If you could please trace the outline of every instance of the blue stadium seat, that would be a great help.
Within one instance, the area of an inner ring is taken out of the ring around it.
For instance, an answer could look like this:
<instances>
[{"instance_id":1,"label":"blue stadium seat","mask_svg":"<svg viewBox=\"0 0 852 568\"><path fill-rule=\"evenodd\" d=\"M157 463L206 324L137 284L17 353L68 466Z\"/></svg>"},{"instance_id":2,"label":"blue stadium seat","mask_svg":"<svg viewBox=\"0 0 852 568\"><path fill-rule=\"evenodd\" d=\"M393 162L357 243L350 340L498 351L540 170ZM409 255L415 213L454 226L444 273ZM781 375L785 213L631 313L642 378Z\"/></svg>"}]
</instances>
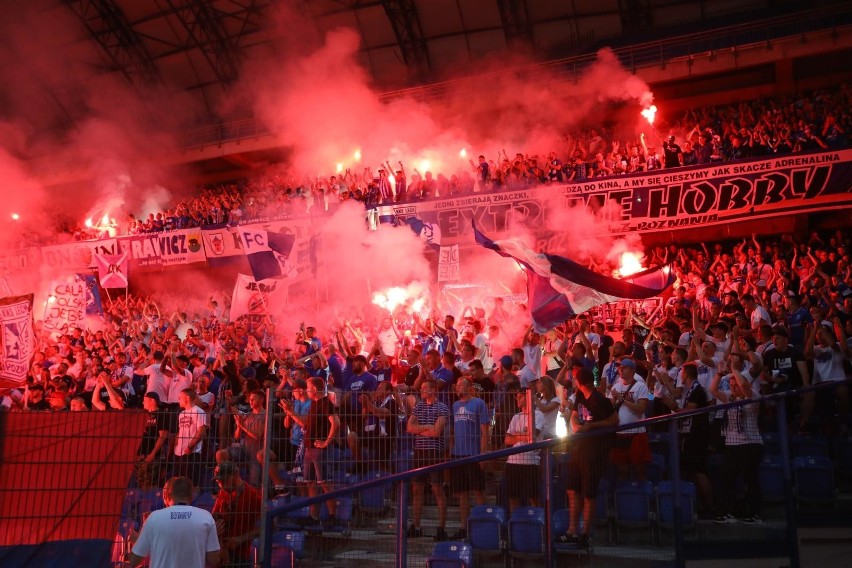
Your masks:
<instances>
[{"instance_id":1,"label":"blue stadium seat","mask_svg":"<svg viewBox=\"0 0 852 568\"><path fill-rule=\"evenodd\" d=\"M671 530L674 528L674 484L670 481L663 481L656 487L656 499L657 523L660 528ZM697 522L696 505L696 498L697 494L695 484L682 480L679 485L680 489L683 527L687 529L695 528Z\"/></svg>"},{"instance_id":2,"label":"blue stadium seat","mask_svg":"<svg viewBox=\"0 0 852 568\"><path fill-rule=\"evenodd\" d=\"M459 541L447 541L437 543L430 558L427 561L427 568L469 568L472 564L472 549L469 544Z\"/></svg>"},{"instance_id":3,"label":"blue stadium seat","mask_svg":"<svg viewBox=\"0 0 852 568\"><path fill-rule=\"evenodd\" d=\"M509 544L509 554L512 559L535 559L543 557L547 543L544 532L545 528L544 509L536 507L523 507L514 510L508 522Z\"/></svg>"},{"instance_id":4,"label":"blue stadium seat","mask_svg":"<svg viewBox=\"0 0 852 568\"><path fill-rule=\"evenodd\" d=\"M666 432L648 432L649 443L653 453L663 455L668 460L670 456L670 435Z\"/></svg>"},{"instance_id":5,"label":"blue stadium seat","mask_svg":"<svg viewBox=\"0 0 852 568\"><path fill-rule=\"evenodd\" d=\"M359 514L363 513L380 514L386 511L387 507L387 498L391 488L389 483L362 490L358 494L358 510ZM389 473L382 471L371 471L364 475L361 481L364 482L383 478L389 476Z\"/></svg>"},{"instance_id":6,"label":"blue stadium seat","mask_svg":"<svg viewBox=\"0 0 852 568\"><path fill-rule=\"evenodd\" d=\"M653 513L652 506L654 494L654 488L650 481L631 481L619 483L615 490L615 514L616 540L618 540L618 527L648 528L650 536L653 540Z\"/></svg>"},{"instance_id":7,"label":"blue stadium seat","mask_svg":"<svg viewBox=\"0 0 852 568\"><path fill-rule=\"evenodd\" d=\"M793 472L796 488L796 495L798 504L831 505L833 508L836 504L836 489L834 475L834 465L830 458L816 456L812 457L798 457L793 460Z\"/></svg>"},{"instance_id":8,"label":"blue stadium seat","mask_svg":"<svg viewBox=\"0 0 852 568\"><path fill-rule=\"evenodd\" d=\"M792 451L793 458L806 457L828 457L828 444L825 438L813 436L794 436L791 441Z\"/></svg>"},{"instance_id":9,"label":"blue stadium seat","mask_svg":"<svg viewBox=\"0 0 852 568\"><path fill-rule=\"evenodd\" d=\"M764 455L781 456L781 443L779 434L775 432L762 432L761 435L764 446Z\"/></svg>"},{"instance_id":10,"label":"blue stadium seat","mask_svg":"<svg viewBox=\"0 0 852 568\"><path fill-rule=\"evenodd\" d=\"M489 556L502 556L504 551L503 544L503 538L506 521L505 511L502 507L487 505L474 506L467 520L466 527L468 540L476 555Z\"/></svg>"},{"instance_id":11,"label":"blue stadium seat","mask_svg":"<svg viewBox=\"0 0 852 568\"><path fill-rule=\"evenodd\" d=\"M646 465L647 479L652 482L655 486L666 477L666 473L667 461L665 455L653 453L652 456L652 461Z\"/></svg>"},{"instance_id":12,"label":"blue stadium seat","mask_svg":"<svg viewBox=\"0 0 852 568\"><path fill-rule=\"evenodd\" d=\"M762 497L765 502L783 502L785 499L785 485L783 465L782 459L780 455L766 454L762 458L759 467L759 480Z\"/></svg>"},{"instance_id":13,"label":"blue stadium seat","mask_svg":"<svg viewBox=\"0 0 852 568\"><path fill-rule=\"evenodd\" d=\"M304 546L304 534L293 531L281 531L273 534L271 565L277 568L294 568L297 555L295 550L290 546L290 542L301 549L303 555L298 557L303 558ZM253 539L251 543L251 556L254 560L255 565L259 565L259 539Z\"/></svg>"},{"instance_id":14,"label":"blue stadium seat","mask_svg":"<svg viewBox=\"0 0 852 568\"><path fill-rule=\"evenodd\" d=\"M336 526L329 528L323 528L324 532L332 531L333 532L346 532L349 530L353 512L353 499L345 497L341 497L334 500L336 505ZM329 519L329 513L327 503L323 501L320 511L320 520L325 521Z\"/></svg>"}]
</instances>

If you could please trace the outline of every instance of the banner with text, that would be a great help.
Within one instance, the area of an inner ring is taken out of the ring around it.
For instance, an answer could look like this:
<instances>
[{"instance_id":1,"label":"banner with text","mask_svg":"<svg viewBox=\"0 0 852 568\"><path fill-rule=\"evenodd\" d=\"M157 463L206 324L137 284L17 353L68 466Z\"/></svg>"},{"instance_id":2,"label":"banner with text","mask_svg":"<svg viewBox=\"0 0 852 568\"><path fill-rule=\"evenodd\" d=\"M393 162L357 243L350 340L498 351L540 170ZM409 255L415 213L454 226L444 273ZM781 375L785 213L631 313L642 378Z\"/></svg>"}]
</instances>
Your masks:
<instances>
[{"instance_id":1,"label":"banner with text","mask_svg":"<svg viewBox=\"0 0 852 568\"><path fill-rule=\"evenodd\" d=\"M460 280L459 245L450 246L440 246L438 266L438 282L448 282Z\"/></svg>"},{"instance_id":2,"label":"banner with text","mask_svg":"<svg viewBox=\"0 0 852 568\"><path fill-rule=\"evenodd\" d=\"M600 211L597 226L601 234L643 233L721 224L786 215L852 207L852 149L803 155L794 154L759 160L662 170L641 174L608 177L585 182L466 196L457 198L393 206L394 213L401 219L415 217L438 224L445 244L469 235L473 219L483 231L501 232L514 227L524 227L535 232L558 231L559 227L549 227L550 212L576 206L592 207ZM615 206L601 208L606 201Z\"/></svg>"},{"instance_id":3,"label":"banner with text","mask_svg":"<svg viewBox=\"0 0 852 568\"><path fill-rule=\"evenodd\" d=\"M578 206L599 210L595 224L600 234L646 233L734 223L746 219L765 219L785 215L852 208L852 149L805 154L791 154L752 160L661 170L648 173L606 177L582 182L469 195L462 197L380 207L380 215L395 215L401 220L416 218L440 235L441 244L448 246L469 240L472 219L484 232L498 234L514 227L527 229L543 240L553 235L563 238L566 234L551 213ZM126 251L131 255L131 268L154 268L208 261L213 266L227 264L247 266L236 228L222 224L198 228L0 252L0 266L13 274L41 265L46 270L70 273L95 266L94 254L111 255ZM272 219L256 219L240 227L278 232L285 227L297 236L290 258L300 277L316 272L316 257L322 258L322 246L315 238L334 211L334 206L330 211L298 216L289 214ZM552 242L537 248L557 251L560 243Z\"/></svg>"},{"instance_id":4,"label":"banner with text","mask_svg":"<svg viewBox=\"0 0 852 568\"><path fill-rule=\"evenodd\" d=\"M29 365L35 350L36 341L33 331L33 294L22 296L0 298L0 387L13 387L23 384L29 371Z\"/></svg>"},{"instance_id":5,"label":"banner with text","mask_svg":"<svg viewBox=\"0 0 852 568\"><path fill-rule=\"evenodd\" d=\"M59 245L42 247L41 251L42 267L54 274L57 270L61 271L74 272L96 267L95 254L117 254L119 250L116 239L104 239L95 241L83 241Z\"/></svg>"},{"instance_id":6,"label":"banner with text","mask_svg":"<svg viewBox=\"0 0 852 568\"><path fill-rule=\"evenodd\" d=\"M169 266L204 262L206 258L202 244L201 228L194 228L168 232L152 233L119 238L119 242L123 251L130 253L130 262L131 268L159 268Z\"/></svg>"},{"instance_id":7,"label":"banner with text","mask_svg":"<svg viewBox=\"0 0 852 568\"><path fill-rule=\"evenodd\" d=\"M43 323L43 330L50 334L64 334L76 327L85 327L85 319L88 297L86 283L79 278L73 277L64 280L51 283L45 308Z\"/></svg>"}]
</instances>

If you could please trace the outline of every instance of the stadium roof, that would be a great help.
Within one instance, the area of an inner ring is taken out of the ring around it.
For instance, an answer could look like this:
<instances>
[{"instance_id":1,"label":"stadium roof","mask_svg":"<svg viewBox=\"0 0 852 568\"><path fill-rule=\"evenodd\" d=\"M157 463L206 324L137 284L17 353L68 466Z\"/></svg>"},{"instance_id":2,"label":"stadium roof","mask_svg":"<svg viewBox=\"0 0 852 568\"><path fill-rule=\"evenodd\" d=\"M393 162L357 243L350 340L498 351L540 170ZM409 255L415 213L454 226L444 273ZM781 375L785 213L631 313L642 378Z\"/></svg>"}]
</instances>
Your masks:
<instances>
[{"instance_id":1,"label":"stadium roof","mask_svg":"<svg viewBox=\"0 0 852 568\"><path fill-rule=\"evenodd\" d=\"M379 88L390 89L437 80L444 77L474 72L480 59L523 53L540 60L581 53L605 42L694 25L712 25L712 21L754 18L757 11L766 17L768 8L790 10L812 8L814 2L749 0L707 2L699 0L670 0L662 4L644 0L285 0L33 0L23 8L17 3L6 3L0 30L0 78L17 88L5 98L25 97L25 101L7 106L7 121L28 122L36 132L74 127L75 120L91 106L89 91L107 76L134 90L157 88L178 97L195 124L239 117L245 110L222 104L239 79L247 62L275 53L284 58L293 53L293 40L306 47L329 31L344 26L358 31L361 41L359 60Z\"/></svg>"}]
</instances>

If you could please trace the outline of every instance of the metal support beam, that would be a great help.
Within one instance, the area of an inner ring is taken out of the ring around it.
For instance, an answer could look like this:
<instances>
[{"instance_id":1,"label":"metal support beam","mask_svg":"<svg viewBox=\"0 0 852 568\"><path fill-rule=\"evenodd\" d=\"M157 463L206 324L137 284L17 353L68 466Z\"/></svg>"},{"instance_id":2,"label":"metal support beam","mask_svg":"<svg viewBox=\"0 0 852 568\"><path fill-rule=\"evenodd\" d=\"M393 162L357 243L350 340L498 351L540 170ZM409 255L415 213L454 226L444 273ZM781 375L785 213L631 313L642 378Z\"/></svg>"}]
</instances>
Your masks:
<instances>
[{"instance_id":1,"label":"metal support beam","mask_svg":"<svg viewBox=\"0 0 852 568\"><path fill-rule=\"evenodd\" d=\"M246 37L261 30L264 9L271 4L270 0L246 0L235 4L239 8L229 12L218 9L206 0L166 0L172 13L181 23L187 33L186 48L195 48L199 50L224 88L238 78L240 66L240 45ZM232 29L226 26L226 20L231 25Z\"/></svg>"},{"instance_id":2,"label":"metal support beam","mask_svg":"<svg viewBox=\"0 0 852 568\"><path fill-rule=\"evenodd\" d=\"M528 50L532 50L534 46L532 26L530 20L525 0L497 0L497 4L500 15L507 44L510 50L515 50L519 49Z\"/></svg>"},{"instance_id":3,"label":"metal support beam","mask_svg":"<svg viewBox=\"0 0 852 568\"><path fill-rule=\"evenodd\" d=\"M63 4L78 18L102 49L109 61L109 70L122 73L131 83L146 84L156 83L160 81L159 73L144 45L142 38L136 34L120 8L111 0L63 0Z\"/></svg>"},{"instance_id":4,"label":"metal support beam","mask_svg":"<svg viewBox=\"0 0 852 568\"><path fill-rule=\"evenodd\" d=\"M418 79L425 79L431 69L428 51L416 9L414 0L383 0L382 5L398 40L398 44L404 63L416 74Z\"/></svg>"}]
</instances>

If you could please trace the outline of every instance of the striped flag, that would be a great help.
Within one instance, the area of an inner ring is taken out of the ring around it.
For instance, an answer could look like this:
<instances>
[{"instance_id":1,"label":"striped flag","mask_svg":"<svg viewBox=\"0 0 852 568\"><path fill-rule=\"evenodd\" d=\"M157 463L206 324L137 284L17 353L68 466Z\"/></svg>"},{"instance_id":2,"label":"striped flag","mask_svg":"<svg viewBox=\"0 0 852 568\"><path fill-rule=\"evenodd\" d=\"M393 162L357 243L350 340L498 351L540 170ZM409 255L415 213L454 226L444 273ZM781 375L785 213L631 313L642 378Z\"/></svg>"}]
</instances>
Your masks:
<instances>
[{"instance_id":1,"label":"striped flag","mask_svg":"<svg viewBox=\"0 0 852 568\"><path fill-rule=\"evenodd\" d=\"M612 278L595 272L569 259L559 256L534 252L518 239L514 238L497 241L492 240L479 231L474 224L474 234L477 243L517 262L525 269L527 276L528 298L534 325L537 331L544 332L572 317L599 305L625 299L645 299L659 295L674 283L675 276L668 266L659 267L621 279Z\"/></svg>"}]
</instances>

